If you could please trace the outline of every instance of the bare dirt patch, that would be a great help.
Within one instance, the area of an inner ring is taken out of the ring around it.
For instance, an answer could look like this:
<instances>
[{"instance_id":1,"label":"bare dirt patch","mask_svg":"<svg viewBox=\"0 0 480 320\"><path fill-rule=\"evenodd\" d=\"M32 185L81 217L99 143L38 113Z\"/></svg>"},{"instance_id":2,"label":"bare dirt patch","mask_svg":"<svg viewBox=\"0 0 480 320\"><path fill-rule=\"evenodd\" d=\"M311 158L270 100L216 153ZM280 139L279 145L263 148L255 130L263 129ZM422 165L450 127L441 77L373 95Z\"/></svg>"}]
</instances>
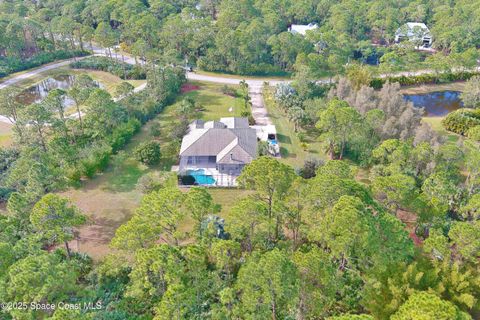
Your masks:
<instances>
[{"instance_id":1,"label":"bare dirt patch","mask_svg":"<svg viewBox=\"0 0 480 320\"><path fill-rule=\"evenodd\" d=\"M399 209L396 214L399 219L404 223L406 224L406 229L409 233L410 238L411 238L416 246L421 246L422 244L422 239L416 235L415 231L415 227L417 219L417 215L411 212Z\"/></svg>"}]
</instances>

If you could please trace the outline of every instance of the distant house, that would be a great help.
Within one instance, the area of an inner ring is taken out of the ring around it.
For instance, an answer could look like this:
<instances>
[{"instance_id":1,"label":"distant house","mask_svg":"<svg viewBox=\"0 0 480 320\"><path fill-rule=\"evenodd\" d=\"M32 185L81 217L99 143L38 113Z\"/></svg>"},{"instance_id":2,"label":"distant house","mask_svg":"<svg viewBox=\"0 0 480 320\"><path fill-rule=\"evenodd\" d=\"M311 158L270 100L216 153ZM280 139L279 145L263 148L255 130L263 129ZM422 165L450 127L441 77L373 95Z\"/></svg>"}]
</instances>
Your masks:
<instances>
[{"instance_id":1,"label":"distant house","mask_svg":"<svg viewBox=\"0 0 480 320\"><path fill-rule=\"evenodd\" d=\"M188 132L183 138L180 153L180 160L178 171L180 176L194 176L196 184L205 185L231 186L235 185L235 180L240 174L243 168L255 158L257 154L257 139L256 130L250 127L247 118L238 118L231 117L227 118L221 118L220 121L209 121L195 120L189 126Z\"/></svg>"},{"instance_id":2,"label":"distant house","mask_svg":"<svg viewBox=\"0 0 480 320\"><path fill-rule=\"evenodd\" d=\"M395 42L398 43L405 40L411 41L417 43L417 47L424 48L430 48L432 44L432 37L430 31L426 25L422 23L409 22L397 30L395 36Z\"/></svg>"},{"instance_id":3,"label":"distant house","mask_svg":"<svg viewBox=\"0 0 480 320\"><path fill-rule=\"evenodd\" d=\"M314 30L318 28L318 25L315 23L311 23L307 25L302 25L292 24L287 30L293 34L299 34L303 36L305 36L307 31Z\"/></svg>"}]
</instances>

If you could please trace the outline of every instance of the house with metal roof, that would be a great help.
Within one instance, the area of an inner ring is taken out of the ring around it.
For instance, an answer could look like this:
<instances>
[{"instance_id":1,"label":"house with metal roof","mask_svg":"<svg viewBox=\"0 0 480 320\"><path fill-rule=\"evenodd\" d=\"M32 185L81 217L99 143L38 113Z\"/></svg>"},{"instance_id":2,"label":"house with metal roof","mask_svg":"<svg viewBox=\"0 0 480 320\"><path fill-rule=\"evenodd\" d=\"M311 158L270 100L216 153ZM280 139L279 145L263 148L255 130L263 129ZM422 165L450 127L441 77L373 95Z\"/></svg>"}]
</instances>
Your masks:
<instances>
[{"instance_id":1,"label":"house with metal roof","mask_svg":"<svg viewBox=\"0 0 480 320\"><path fill-rule=\"evenodd\" d=\"M307 32L307 31L314 30L318 28L318 25L315 23L309 23L308 25L304 25L292 24L287 30L293 34L299 34L303 36L305 36Z\"/></svg>"},{"instance_id":2,"label":"house with metal roof","mask_svg":"<svg viewBox=\"0 0 480 320\"><path fill-rule=\"evenodd\" d=\"M183 175L194 176L196 184L205 185L234 186L236 178L239 176L244 166L251 162L257 155L257 137L256 130L250 127L247 118L228 117L230 118L221 118L220 121L209 121L195 120L189 126L188 132L183 138L180 153L180 160L178 169L179 175Z\"/></svg>"},{"instance_id":3,"label":"house with metal roof","mask_svg":"<svg viewBox=\"0 0 480 320\"><path fill-rule=\"evenodd\" d=\"M404 40L407 40L416 43L416 47L421 48L430 48L432 44L432 37L429 28L423 23L412 22L408 22L397 30L395 36L395 42L398 43Z\"/></svg>"}]
</instances>

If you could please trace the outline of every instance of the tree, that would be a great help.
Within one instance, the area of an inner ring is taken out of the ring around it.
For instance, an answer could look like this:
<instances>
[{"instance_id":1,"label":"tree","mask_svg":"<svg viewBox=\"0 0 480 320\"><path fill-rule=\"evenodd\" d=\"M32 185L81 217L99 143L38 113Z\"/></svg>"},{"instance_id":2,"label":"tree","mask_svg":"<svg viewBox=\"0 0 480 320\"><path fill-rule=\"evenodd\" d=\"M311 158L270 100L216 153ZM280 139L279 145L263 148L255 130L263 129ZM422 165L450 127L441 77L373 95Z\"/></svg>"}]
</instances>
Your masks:
<instances>
[{"instance_id":1,"label":"tree","mask_svg":"<svg viewBox=\"0 0 480 320\"><path fill-rule=\"evenodd\" d=\"M284 199L290 187L295 175L292 168L284 164L273 158L264 156L256 159L246 166L237 180L240 186L248 189L252 189L256 191L256 198L265 203L267 207L269 220L274 221L275 229L273 239L278 240L280 234L282 218L281 213L275 211L276 202Z\"/></svg>"},{"instance_id":2,"label":"tree","mask_svg":"<svg viewBox=\"0 0 480 320\"><path fill-rule=\"evenodd\" d=\"M324 214L324 217L312 231L310 239L316 241L321 241L330 251L332 256L339 260L339 269L344 270L351 259L369 259L373 254L374 250L372 239L374 239L372 232L372 222L369 218L369 213L360 199L352 196L342 196L331 210L327 210Z\"/></svg>"},{"instance_id":3,"label":"tree","mask_svg":"<svg viewBox=\"0 0 480 320\"><path fill-rule=\"evenodd\" d=\"M480 254L480 239L479 235L480 229L480 221L476 221L472 222L454 222L448 234L449 238L451 239L451 243L455 248L455 257L464 263L468 263L477 264L478 260L477 258Z\"/></svg>"},{"instance_id":4,"label":"tree","mask_svg":"<svg viewBox=\"0 0 480 320\"><path fill-rule=\"evenodd\" d=\"M39 255L31 255L13 264L9 269L4 278L0 283L0 300L8 302L21 301L40 302L52 304L69 301L70 297L78 292L80 289L77 284L79 273L76 265L72 262L66 261L62 261L59 255L43 253ZM41 310L12 310L11 313L16 319L28 313L32 319L38 318L42 318L41 314L46 314Z\"/></svg>"},{"instance_id":5,"label":"tree","mask_svg":"<svg viewBox=\"0 0 480 320\"><path fill-rule=\"evenodd\" d=\"M0 242L0 279L2 278L4 274L6 274L9 268L15 261L15 256L14 254L12 245L8 243L4 242Z\"/></svg>"},{"instance_id":6,"label":"tree","mask_svg":"<svg viewBox=\"0 0 480 320\"><path fill-rule=\"evenodd\" d=\"M117 37L114 31L111 27L109 23L105 22L100 22L95 30L94 37L94 39L104 47L108 49L108 51L110 58L112 58L111 47L113 47L117 42L116 37L117 39Z\"/></svg>"},{"instance_id":7,"label":"tree","mask_svg":"<svg viewBox=\"0 0 480 320\"><path fill-rule=\"evenodd\" d=\"M115 89L115 96L120 99L126 97L127 97L133 93L135 87L131 84L128 82L121 82Z\"/></svg>"},{"instance_id":8,"label":"tree","mask_svg":"<svg viewBox=\"0 0 480 320\"><path fill-rule=\"evenodd\" d=\"M330 320L374 320L374 318L372 316L364 314L359 315L353 314L345 314L343 315L330 317L325 319Z\"/></svg>"},{"instance_id":9,"label":"tree","mask_svg":"<svg viewBox=\"0 0 480 320\"><path fill-rule=\"evenodd\" d=\"M375 177L372 184L374 194L381 201L391 210L396 214L398 209L403 206L408 206L418 195L418 188L417 190L415 179L409 176L399 173L395 173L391 175Z\"/></svg>"},{"instance_id":10,"label":"tree","mask_svg":"<svg viewBox=\"0 0 480 320\"><path fill-rule=\"evenodd\" d=\"M21 108L21 104L17 101L17 97L20 93L19 89L13 88L5 88L0 91L0 113L8 118L11 123L15 124L19 119L19 109Z\"/></svg>"},{"instance_id":11,"label":"tree","mask_svg":"<svg viewBox=\"0 0 480 320\"><path fill-rule=\"evenodd\" d=\"M334 159L337 153L339 159L342 159L344 154L347 143L356 132L356 126L360 123L361 117L359 113L356 110L349 106L347 102L336 99L332 99L329 103L326 110L319 112L319 120L316 125L317 128L323 132L322 137L328 144L328 150L331 159Z\"/></svg>"},{"instance_id":12,"label":"tree","mask_svg":"<svg viewBox=\"0 0 480 320\"><path fill-rule=\"evenodd\" d=\"M47 96L42 102L46 105L46 109L51 111L56 112L60 120L58 121L53 120L52 124L54 129L59 129L63 135L64 139L68 141L69 139L69 131L67 125L67 120L65 114L65 107L64 100L66 92L60 89L55 89L50 91Z\"/></svg>"},{"instance_id":13,"label":"tree","mask_svg":"<svg viewBox=\"0 0 480 320\"><path fill-rule=\"evenodd\" d=\"M248 196L247 198L239 200L231 209L231 223L226 226L227 230L231 235L232 239L239 241L242 245L242 250L246 251L250 253L254 251L258 247L271 231L269 226L268 209L265 203Z\"/></svg>"},{"instance_id":14,"label":"tree","mask_svg":"<svg viewBox=\"0 0 480 320\"><path fill-rule=\"evenodd\" d=\"M63 242L67 251L68 256L70 257L71 253L68 242L74 238L74 228L83 224L86 219L76 207L69 204L68 200L57 195L53 194L47 194L38 201L33 208L30 217L31 223L36 230L41 233L50 241L54 243L59 242Z\"/></svg>"},{"instance_id":15,"label":"tree","mask_svg":"<svg viewBox=\"0 0 480 320\"><path fill-rule=\"evenodd\" d=\"M184 266L181 254L177 249L166 244L159 244L147 249L141 249L136 252L132 270L129 276L130 278L129 285L126 292L126 295L149 303L154 304L161 300L170 285L179 277Z\"/></svg>"},{"instance_id":16,"label":"tree","mask_svg":"<svg viewBox=\"0 0 480 320\"><path fill-rule=\"evenodd\" d=\"M346 71L346 75L347 79L351 82L354 88L354 89L358 90L363 86L370 86L370 82L371 82L373 78L372 73L368 67L364 65L354 64L352 64L352 65L348 67Z\"/></svg>"},{"instance_id":17,"label":"tree","mask_svg":"<svg viewBox=\"0 0 480 320\"><path fill-rule=\"evenodd\" d=\"M297 251L292 258L299 272L299 297L297 309L298 314L297 319L308 319L312 317L323 317L334 311L334 305L336 301L335 295L339 286L341 286L341 280L337 273L336 266L332 263L330 258L327 253L315 246L308 252Z\"/></svg>"},{"instance_id":18,"label":"tree","mask_svg":"<svg viewBox=\"0 0 480 320\"><path fill-rule=\"evenodd\" d=\"M479 220L480 218L480 194L474 194L468 201L465 205L460 208L460 212L463 219L469 221Z\"/></svg>"},{"instance_id":19,"label":"tree","mask_svg":"<svg viewBox=\"0 0 480 320\"><path fill-rule=\"evenodd\" d=\"M143 197L141 206L136 210L136 215L142 216L148 220L154 228L159 228L163 235L172 240L175 245L179 245L179 238L181 237L181 233L178 229L179 224L185 216L184 204L185 196L178 188L164 188L146 195Z\"/></svg>"},{"instance_id":20,"label":"tree","mask_svg":"<svg viewBox=\"0 0 480 320\"><path fill-rule=\"evenodd\" d=\"M158 164L161 158L160 144L155 141L148 141L142 143L135 148L134 153L137 160L145 164L150 165Z\"/></svg>"},{"instance_id":21,"label":"tree","mask_svg":"<svg viewBox=\"0 0 480 320\"><path fill-rule=\"evenodd\" d=\"M227 280L231 281L234 280L235 273L237 269L241 255L241 248L239 243L235 241L231 240L220 240L213 243L210 252L211 257L217 268L219 272L226 274Z\"/></svg>"},{"instance_id":22,"label":"tree","mask_svg":"<svg viewBox=\"0 0 480 320\"><path fill-rule=\"evenodd\" d=\"M474 108L479 108L480 106L480 78L479 76L475 76L466 82L464 90L462 91L461 98L463 102L465 107Z\"/></svg>"},{"instance_id":23,"label":"tree","mask_svg":"<svg viewBox=\"0 0 480 320\"><path fill-rule=\"evenodd\" d=\"M292 184L286 197L285 201L282 205L284 210L285 228L288 229L292 239L294 248L298 248L303 240L305 224L304 217L307 205L307 193L311 190L304 179L300 177L296 177Z\"/></svg>"},{"instance_id":24,"label":"tree","mask_svg":"<svg viewBox=\"0 0 480 320\"><path fill-rule=\"evenodd\" d=\"M458 310L451 302L445 301L433 294L425 292L418 292L411 295L409 298L391 318L393 320L403 320L424 319L428 320L441 319L472 319L469 315Z\"/></svg>"},{"instance_id":25,"label":"tree","mask_svg":"<svg viewBox=\"0 0 480 320\"><path fill-rule=\"evenodd\" d=\"M96 87L95 83L91 77L86 74L81 74L76 76L74 80L73 86L67 91L67 95L74 101L77 112L78 118L80 123L80 127L83 134L83 126L82 113L80 109L81 105L85 103L89 96L92 89Z\"/></svg>"},{"instance_id":26,"label":"tree","mask_svg":"<svg viewBox=\"0 0 480 320\"><path fill-rule=\"evenodd\" d=\"M294 132L297 132L299 127L301 124L305 119L305 111L301 108L297 106L292 107L287 110L287 115L290 121L292 121L294 125Z\"/></svg>"},{"instance_id":27,"label":"tree","mask_svg":"<svg viewBox=\"0 0 480 320\"><path fill-rule=\"evenodd\" d=\"M249 258L244 266L240 269L237 282L236 287L241 293L239 307L242 313L248 317L257 317L263 319L284 319L290 316L293 317L293 311L298 299L299 287L298 276L298 272L295 266L285 253L277 249L275 249L262 255L255 255Z\"/></svg>"},{"instance_id":28,"label":"tree","mask_svg":"<svg viewBox=\"0 0 480 320\"><path fill-rule=\"evenodd\" d=\"M134 214L132 218L126 223L122 225L115 231L115 235L111 241L110 246L116 249L124 250L130 252L134 252L139 249L151 247L160 237L161 229L159 225L151 223L150 217L137 214Z\"/></svg>"},{"instance_id":29,"label":"tree","mask_svg":"<svg viewBox=\"0 0 480 320\"><path fill-rule=\"evenodd\" d=\"M202 235L202 231L201 224L204 220L209 214L213 213L214 209L214 203L211 195L205 188L201 187L192 187L189 191L185 200L186 209L195 221L195 228L197 231L200 239Z\"/></svg>"},{"instance_id":30,"label":"tree","mask_svg":"<svg viewBox=\"0 0 480 320\"><path fill-rule=\"evenodd\" d=\"M36 103L26 106L24 110L22 110L21 119L24 123L31 123L31 130L34 137L34 142L38 143L44 152L47 152L47 130L48 126L53 122L54 118L53 112L46 104L41 102L42 103Z\"/></svg>"}]
</instances>

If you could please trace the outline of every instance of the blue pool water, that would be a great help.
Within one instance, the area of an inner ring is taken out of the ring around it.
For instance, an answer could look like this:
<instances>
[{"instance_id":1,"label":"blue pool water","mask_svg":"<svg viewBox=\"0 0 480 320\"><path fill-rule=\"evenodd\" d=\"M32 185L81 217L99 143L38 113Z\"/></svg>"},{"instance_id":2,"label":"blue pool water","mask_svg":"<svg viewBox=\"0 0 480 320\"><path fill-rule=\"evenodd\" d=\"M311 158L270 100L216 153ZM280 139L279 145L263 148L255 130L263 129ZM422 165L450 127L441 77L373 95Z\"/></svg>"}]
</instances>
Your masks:
<instances>
[{"instance_id":1,"label":"blue pool water","mask_svg":"<svg viewBox=\"0 0 480 320\"><path fill-rule=\"evenodd\" d=\"M203 169L199 169L197 170L187 170L187 175L193 176L197 184L202 185L211 185L215 183L215 181L211 175L206 175L204 170Z\"/></svg>"},{"instance_id":2,"label":"blue pool water","mask_svg":"<svg viewBox=\"0 0 480 320\"><path fill-rule=\"evenodd\" d=\"M276 145L277 144L277 140L269 140L269 141L272 145Z\"/></svg>"}]
</instances>

